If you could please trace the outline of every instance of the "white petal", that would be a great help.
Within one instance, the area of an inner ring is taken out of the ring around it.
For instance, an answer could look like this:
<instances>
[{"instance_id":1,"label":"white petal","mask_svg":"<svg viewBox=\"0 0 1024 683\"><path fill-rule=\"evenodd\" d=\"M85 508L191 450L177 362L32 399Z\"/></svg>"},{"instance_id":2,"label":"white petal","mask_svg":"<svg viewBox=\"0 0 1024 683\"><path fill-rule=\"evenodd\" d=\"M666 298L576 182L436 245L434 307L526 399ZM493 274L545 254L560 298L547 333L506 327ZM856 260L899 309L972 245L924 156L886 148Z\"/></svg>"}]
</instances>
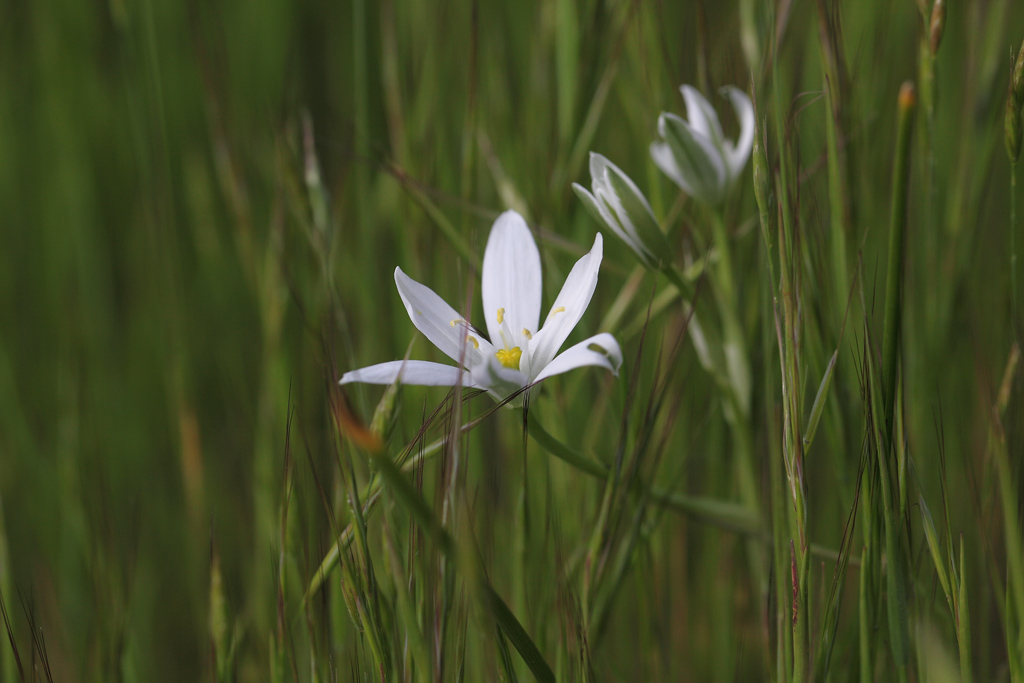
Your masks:
<instances>
[{"instance_id":1,"label":"white petal","mask_svg":"<svg viewBox=\"0 0 1024 683\"><path fill-rule=\"evenodd\" d=\"M689 195L694 195L692 187L683 176L668 144L663 142L652 142L650 146L650 155L658 168Z\"/></svg>"},{"instance_id":2,"label":"white petal","mask_svg":"<svg viewBox=\"0 0 1024 683\"><path fill-rule=\"evenodd\" d=\"M608 333L601 333L579 343L566 350L553 359L534 381L538 382L548 377L566 372L579 367L590 366L598 366L606 368L616 375L622 363L622 355L620 347L614 337Z\"/></svg>"},{"instance_id":3,"label":"white petal","mask_svg":"<svg viewBox=\"0 0 1024 683\"><path fill-rule=\"evenodd\" d=\"M633 180L614 163L600 155L595 155L600 157L604 162L604 175L611 173L615 173L618 178L626 185L631 193L635 196L637 201L641 203L646 213L650 215L652 221L656 222L652 208L646 197ZM614 192L612 188L610 180L605 180L603 184ZM591 153L592 157L596 154ZM593 163L591 167L593 170Z\"/></svg>"},{"instance_id":4,"label":"white petal","mask_svg":"<svg viewBox=\"0 0 1024 683\"><path fill-rule=\"evenodd\" d=\"M619 198L610 187L599 189L597 196L598 201L607 212L613 216L613 226L617 226L616 234L636 252L645 253L646 249L633 223L624 208ZM651 255L645 254L646 258Z\"/></svg>"},{"instance_id":5,"label":"white petal","mask_svg":"<svg viewBox=\"0 0 1024 683\"><path fill-rule=\"evenodd\" d=\"M685 178L692 192L687 192L705 202L716 204L721 200L727 187L728 175L723 149L715 144L712 140L696 131L689 122L676 115L664 112L660 115L658 125L660 134L669 144L669 148L681 176ZM686 186L679 184L685 190Z\"/></svg>"},{"instance_id":6,"label":"white petal","mask_svg":"<svg viewBox=\"0 0 1024 683\"><path fill-rule=\"evenodd\" d=\"M589 165L592 181L594 202L604 221L617 236L635 249L638 239L636 234L631 225L621 223L616 203L615 194L608 179L608 170L610 166L614 166L608 159L599 153L591 152Z\"/></svg>"},{"instance_id":7,"label":"white petal","mask_svg":"<svg viewBox=\"0 0 1024 683\"><path fill-rule=\"evenodd\" d=\"M461 380L464 386L474 386L470 372L461 371L458 367L423 361L409 361L391 361L351 371L344 374L338 383L345 384L356 382L361 383L389 385L399 378L402 384L425 386L453 386Z\"/></svg>"},{"instance_id":8,"label":"white petal","mask_svg":"<svg viewBox=\"0 0 1024 683\"><path fill-rule=\"evenodd\" d=\"M590 214L598 223L613 231L623 241L630 243L630 237L624 232L622 227L606 203L578 183L573 183L572 187ZM596 190L599 186L599 182L593 182Z\"/></svg>"},{"instance_id":9,"label":"white petal","mask_svg":"<svg viewBox=\"0 0 1024 683\"><path fill-rule=\"evenodd\" d=\"M591 151L589 155L589 168L593 186L604 182L607 166L612 163L602 154Z\"/></svg>"},{"instance_id":10,"label":"white petal","mask_svg":"<svg viewBox=\"0 0 1024 683\"><path fill-rule=\"evenodd\" d=\"M576 262L568 276L560 292L556 298L541 330L535 334L531 344L531 357L530 366L533 371L541 371L554 357L560 347L582 316L589 304L596 286L600 266L603 254L603 237L598 233L591 251Z\"/></svg>"},{"instance_id":11,"label":"white petal","mask_svg":"<svg viewBox=\"0 0 1024 683\"><path fill-rule=\"evenodd\" d=\"M395 279L397 288L412 322L427 339L453 360L471 368L479 362L481 354L486 354L491 347L486 341L467 329L468 325L459 313L440 298L435 292L407 276L399 267L395 269ZM472 344L474 338L478 344Z\"/></svg>"},{"instance_id":12,"label":"white petal","mask_svg":"<svg viewBox=\"0 0 1024 683\"><path fill-rule=\"evenodd\" d=\"M492 343L498 344L500 327L497 318L498 309L502 309L510 329L518 335L524 327L532 332L537 330L540 313L542 284L540 255L529 227L519 214L511 210L503 213L494 223L486 247L482 267L482 297L487 327Z\"/></svg>"},{"instance_id":13,"label":"white petal","mask_svg":"<svg viewBox=\"0 0 1024 683\"><path fill-rule=\"evenodd\" d=\"M680 88L686 104L688 120L694 131L708 138L717 147L721 147L724 140L724 135L717 114L706 98L696 89L688 85L684 85Z\"/></svg>"},{"instance_id":14,"label":"white petal","mask_svg":"<svg viewBox=\"0 0 1024 683\"><path fill-rule=\"evenodd\" d=\"M741 173L751 152L755 131L755 115L752 103L746 93L732 86L723 87L721 92L729 98L735 110L740 126L740 134L735 146L730 144L726 145L726 155L730 176L730 181L734 181Z\"/></svg>"}]
</instances>

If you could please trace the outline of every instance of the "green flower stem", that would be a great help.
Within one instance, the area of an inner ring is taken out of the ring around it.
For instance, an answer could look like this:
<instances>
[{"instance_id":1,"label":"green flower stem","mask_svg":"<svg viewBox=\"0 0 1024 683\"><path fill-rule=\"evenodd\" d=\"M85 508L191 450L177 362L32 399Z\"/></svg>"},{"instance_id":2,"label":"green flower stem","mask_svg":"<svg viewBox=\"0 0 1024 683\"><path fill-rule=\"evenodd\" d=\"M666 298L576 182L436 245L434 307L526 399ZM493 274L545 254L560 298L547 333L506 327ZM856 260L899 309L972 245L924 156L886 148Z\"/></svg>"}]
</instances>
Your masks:
<instances>
[{"instance_id":1,"label":"green flower stem","mask_svg":"<svg viewBox=\"0 0 1024 683\"><path fill-rule=\"evenodd\" d=\"M735 290L732 262L728 235L722 210L717 208L713 212L713 237L718 255L718 274L719 286L722 290L723 296L734 310L737 304Z\"/></svg>"},{"instance_id":2,"label":"green flower stem","mask_svg":"<svg viewBox=\"0 0 1024 683\"><path fill-rule=\"evenodd\" d=\"M728 399L733 417L729 422L734 440L734 448L739 466L739 484L743 500L754 511L758 510L757 478L753 454L753 438L750 427L748 398L750 377L749 363L746 346L738 311L738 303L728 235L723 214L719 208L712 212L713 235L718 256L717 275L713 283L722 323L723 338L726 350L726 375L729 381L729 394ZM679 288L683 282L675 282Z\"/></svg>"}]
</instances>

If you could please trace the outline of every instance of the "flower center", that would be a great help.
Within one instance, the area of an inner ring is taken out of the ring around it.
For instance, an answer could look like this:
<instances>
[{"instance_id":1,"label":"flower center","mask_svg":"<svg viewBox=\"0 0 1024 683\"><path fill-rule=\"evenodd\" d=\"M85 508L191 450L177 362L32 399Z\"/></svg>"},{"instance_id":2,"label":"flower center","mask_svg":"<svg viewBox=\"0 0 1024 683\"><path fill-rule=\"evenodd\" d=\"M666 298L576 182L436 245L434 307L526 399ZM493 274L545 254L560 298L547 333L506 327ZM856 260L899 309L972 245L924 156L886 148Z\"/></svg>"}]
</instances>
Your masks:
<instances>
[{"instance_id":1,"label":"flower center","mask_svg":"<svg viewBox=\"0 0 1024 683\"><path fill-rule=\"evenodd\" d=\"M519 370L522 351L520 347L517 346L510 349L499 349L495 355L498 360L504 367L512 369Z\"/></svg>"},{"instance_id":2,"label":"flower center","mask_svg":"<svg viewBox=\"0 0 1024 683\"><path fill-rule=\"evenodd\" d=\"M514 345L517 340L512 334L505 319L505 308L498 308L496 317L497 321L500 326L499 333L503 347L497 350L495 355L498 360L504 367L519 370L523 353L522 347ZM528 330L524 329L523 335L527 340L532 337Z\"/></svg>"}]
</instances>

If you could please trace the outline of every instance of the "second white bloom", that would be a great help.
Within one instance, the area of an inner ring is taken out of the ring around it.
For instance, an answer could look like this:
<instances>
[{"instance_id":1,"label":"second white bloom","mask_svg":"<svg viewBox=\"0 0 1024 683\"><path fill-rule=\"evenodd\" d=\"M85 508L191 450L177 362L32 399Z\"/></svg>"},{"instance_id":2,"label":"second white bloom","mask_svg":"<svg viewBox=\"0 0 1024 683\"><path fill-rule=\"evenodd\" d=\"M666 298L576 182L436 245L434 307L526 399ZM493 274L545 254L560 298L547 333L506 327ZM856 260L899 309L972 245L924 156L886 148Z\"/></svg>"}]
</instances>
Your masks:
<instances>
[{"instance_id":1,"label":"second white bloom","mask_svg":"<svg viewBox=\"0 0 1024 683\"><path fill-rule=\"evenodd\" d=\"M754 137L755 117L751 100L743 91L731 86L723 88L721 92L730 99L740 124L740 134L736 143L725 138L716 112L700 92L687 84L680 87L686 104L688 120L671 113L662 113L658 122L659 133L665 141L652 143L650 153L657 166L688 194L712 206L720 205L732 185L740 175L749 157Z\"/></svg>"}]
</instances>

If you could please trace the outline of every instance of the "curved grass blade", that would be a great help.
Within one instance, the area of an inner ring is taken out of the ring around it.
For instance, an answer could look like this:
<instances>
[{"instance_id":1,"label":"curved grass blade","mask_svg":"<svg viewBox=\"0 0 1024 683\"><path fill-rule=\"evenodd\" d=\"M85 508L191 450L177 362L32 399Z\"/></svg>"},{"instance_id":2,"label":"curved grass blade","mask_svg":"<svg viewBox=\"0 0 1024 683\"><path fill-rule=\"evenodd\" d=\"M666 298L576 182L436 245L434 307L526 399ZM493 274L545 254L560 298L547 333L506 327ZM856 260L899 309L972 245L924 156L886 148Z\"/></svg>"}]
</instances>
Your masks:
<instances>
[{"instance_id":1,"label":"curved grass blade","mask_svg":"<svg viewBox=\"0 0 1024 683\"><path fill-rule=\"evenodd\" d=\"M835 366L838 355L838 349L833 353L825 372L823 378L811 409L803 441L805 452L809 449L816 433L817 428L823 412Z\"/></svg>"}]
</instances>

